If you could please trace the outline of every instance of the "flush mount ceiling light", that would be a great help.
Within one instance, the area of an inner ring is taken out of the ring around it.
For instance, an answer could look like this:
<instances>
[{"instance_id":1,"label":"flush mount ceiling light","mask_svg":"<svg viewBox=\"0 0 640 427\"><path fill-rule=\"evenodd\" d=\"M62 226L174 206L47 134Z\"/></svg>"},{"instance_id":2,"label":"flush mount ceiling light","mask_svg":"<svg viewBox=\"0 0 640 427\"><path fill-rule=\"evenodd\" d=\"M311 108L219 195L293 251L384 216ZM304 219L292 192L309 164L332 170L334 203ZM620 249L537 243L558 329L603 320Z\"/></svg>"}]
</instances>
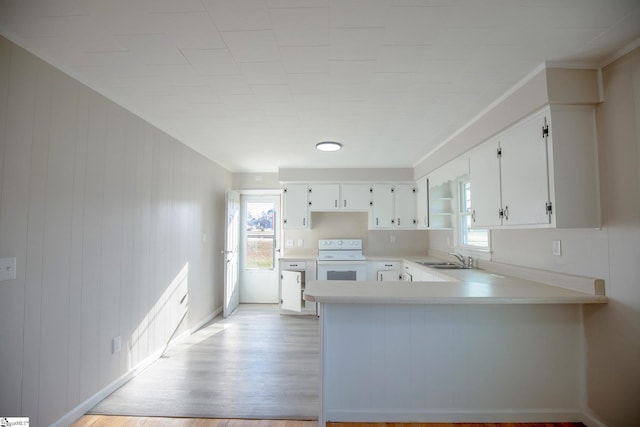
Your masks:
<instances>
[{"instance_id":1,"label":"flush mount ceiling light","mask_svg":"<svg viewBox=\"0 0 640 427\"><path fill-rule=\"evenodd\" d=\"M337 142L331 141L324 141L316 144L316 149L320 150L321 151L328 151L328 152L341 150L340 149L342 148L342 144Z\"/></svg>"}]
</instances>

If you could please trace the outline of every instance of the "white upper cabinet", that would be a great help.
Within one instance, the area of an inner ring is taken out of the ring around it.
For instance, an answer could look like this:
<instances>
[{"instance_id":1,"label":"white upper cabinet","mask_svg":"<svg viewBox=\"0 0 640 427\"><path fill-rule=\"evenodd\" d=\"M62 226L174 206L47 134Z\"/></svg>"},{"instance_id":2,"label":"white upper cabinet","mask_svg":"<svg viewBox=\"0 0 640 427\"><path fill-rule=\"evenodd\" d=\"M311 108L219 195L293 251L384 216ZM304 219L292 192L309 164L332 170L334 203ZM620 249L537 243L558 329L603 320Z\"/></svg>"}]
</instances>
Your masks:
<instances>
[{"instance_id":1,"label":"white upper cabinet","mask_svg":"<svg viewBox=\"0 0 640 427\"><path fill-rule=\"evenodd\" d=\"M531 115L470 152L471 203L473 227L556 227L560 228L581 227L600 227L597 163L597 153L594 108L589 106L551 106Z\"/></svg>"},{"instance_id":2,"label":"white upper cabinet","mask_svg":"<svg viewBox=\"0 0 640 427\"><path fill-rule=\"evenodd\" d=\"M340 199L340 184L310 184L309 186L310 190L309 197L310 204L309 205L311 211L330 211L339 210L341 206Z\"/></svg>"},{"instance_id":3,"label":"white upper cabinet","mask_svg":"<svg viewBox=\"0 0 640 427\"><path fill-rule=\"evenodd\" d=\"M394 228L396 225L395 221L394 200L394 186L391 184L374 184L373 187L373 198L372 196L373 207L371 220L373 228Z\"/></svg>"},{"instance_id":4,"label":"white upper cabinet","mask_svg":"<svg viewBox=\"0 0 640 427\"><path fill-rule=\"evenodd\" d=\"M394 190L395 198L394 205L396 220L396 226L400 228L415 228L417 223L416 216L416 189L414 185L410 184L396 184Z\"/></svg>"},{"instance_id":5,"label":"white upper cabinet","mask_svg":"<svg viewBox=\"0 0 640 427\"><path fill-rule=\"evenodd\" d=\"M370 209L371 195L371 186L367 184L342 184L341 188L342 210L355 211L367 211Z\"/></svg>"},{"instance_id":6,"label":"white upper cabinet","mask_svg":"<svg viewBox=\"0 0 640 427\"><path fill-rule=\"evenodd\" d=\"M283 226L288 229L301 228L309 228L309 203L308 199L309 195L309 190L306 184L290 184L285 186L283 196L284 194L284 205Z\"/></svg>"},{"instance_id":7,"label":"white upper cabinet","mask_svg":"<svg viewBox=\"0 0 640 427\"><path fill-rule=\"evenodd\" d=\"M474 227L480 227L484 228L498 226L502 224L501 207L500 182L499 144L497 139L492 139L481 145L469 153L470 167L472 222Z\"/></svg>"},{"instance_id":8,"label":"white upper cabinet","mask_svg":"<svg viewBox=\"0 0 640 427\"><path fill-rule=\"evenodd\" d=\"M334 183L330 184L309 184L310 192L310 211L368 211L370 207L371 191L370 185L366 184L341 184Z\"/></svg>"},{"instance_id":9,"label":"white upper cabinet","mask_svg":"<svg viewBox=\"0 0 640 427\"><path fill-rule=\"evenodd\" d=\"M371 227L375 229L378 228L415 228L416 221L415 217L416 211L415 197L416 193L415 187L411 184L373 184L373 206L371 220Z\"/></svg>"},{"instance_id":10,"label":"white upper cabinet","mask_svg":"<svg viewBox=\"0 0 640 427\"><path fill-rule=\"evenodd\" d=\"M501 155L500 162L502 200L502 224L524 226L550 224L551 216L547 214L547 205L549 201L549 187L547 159L547 139L542 134L548 112L544 111L526 119L519 124L503 134L499 141ZM473 185L471 192L472 196L475 189Z\"/></svg>"},{"instance_id":11,"label":"white upper cabinet","mask_svg":"<svg viewBox=\"0 0 640 427\"><path fill-rule=\"evenodd\" d=\"M418 229L427 229L429 226L429 205L428 180L426 176L416 181L416 217L417 225L416 223Z\"/></svg>"}]
</instances>

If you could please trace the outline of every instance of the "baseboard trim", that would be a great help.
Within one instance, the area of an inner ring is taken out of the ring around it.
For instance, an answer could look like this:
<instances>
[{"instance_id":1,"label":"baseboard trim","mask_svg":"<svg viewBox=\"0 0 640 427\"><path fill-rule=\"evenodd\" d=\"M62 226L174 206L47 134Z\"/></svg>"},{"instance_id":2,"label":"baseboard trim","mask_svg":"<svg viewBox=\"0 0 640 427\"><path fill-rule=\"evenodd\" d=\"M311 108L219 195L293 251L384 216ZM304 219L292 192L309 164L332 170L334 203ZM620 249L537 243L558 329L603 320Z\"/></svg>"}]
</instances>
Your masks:
<instances>
[{"instance_id":1,"label":"baseboard trim","mask_svg":"<svg viewBox=\"0 0 640 427\"><path fill-rule=\"evenodd\" d=\"M431 410L421 411L391 410L387 411L373 410L354 411L342 410L327 411L326 422L358 422L369 423L373 422L396 423L533 423L556 422L584 422L585 414L581 410L569 409L529 410L480 410L476 411L458 410Z\"/></svg>"},{"instance_id":2,"label":"baseboard trim","mask_svg":"<svg viewBox=\"0 0 640 427\"><path fill-rule=\"evenodd\" d=\"M192 327L188 329L175 338L165 347L160 348L121 376L82 402L55 422L50 425L50 427L67 427L84 415L92 408L112 393L145 370L161 357L164 352L195 332L212 320L223 311L220 307Z\"/></svg>"}]
</instances>

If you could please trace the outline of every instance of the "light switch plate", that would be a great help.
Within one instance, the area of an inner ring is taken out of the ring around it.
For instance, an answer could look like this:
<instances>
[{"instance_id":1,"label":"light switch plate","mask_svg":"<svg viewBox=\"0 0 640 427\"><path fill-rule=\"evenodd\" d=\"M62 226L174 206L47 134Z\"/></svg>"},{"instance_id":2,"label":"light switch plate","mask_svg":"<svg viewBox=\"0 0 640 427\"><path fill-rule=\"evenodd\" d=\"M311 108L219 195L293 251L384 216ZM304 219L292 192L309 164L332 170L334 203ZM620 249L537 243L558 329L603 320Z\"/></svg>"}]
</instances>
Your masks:
<instances>
[{"instance_id":1,"label":"light switch plate","mask_svg":"<svg viewBox=\"0 0 640 427\"><path fill-rule=\"evenodd\" d=\"M16 279L16 258L14 257L12 258L4 258L0 259L0 281L3 281Z\"/></svg>"},{"instance_id":2,"label":"light switch plate","mask_svg":"<svg viewBox=\"0 0 640 427\"><path fill-rule=\"evenodd\" d=\"M553 255L557 256L561 256L562 255L561 248L561 241L559 240L554 240L553 243L552 247L552 251Z\"/></svg>"},{"instance_id":3,"label":"light switch plate","mask_svg":"<svg viewBox=\"0 0 640 427\"><path fill-rule=\"evenodd\" d=\"M112 353L117 353L121 351L121 336L117 336L112 339Z\"/></svg>"}]
</instances>

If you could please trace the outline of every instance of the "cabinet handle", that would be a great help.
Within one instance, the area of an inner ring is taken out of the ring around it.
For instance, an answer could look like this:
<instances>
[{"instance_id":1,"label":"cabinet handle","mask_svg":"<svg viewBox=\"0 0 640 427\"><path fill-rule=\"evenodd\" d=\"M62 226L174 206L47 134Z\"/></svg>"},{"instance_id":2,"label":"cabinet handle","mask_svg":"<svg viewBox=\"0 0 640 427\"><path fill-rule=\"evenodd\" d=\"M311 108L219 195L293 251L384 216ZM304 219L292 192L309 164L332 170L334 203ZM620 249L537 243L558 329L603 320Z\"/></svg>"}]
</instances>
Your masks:
<instances>
[{"instance_id":1,"label":"cabinet handle","mask_svg":"<svg viewBox=\"0 0 640 427\"><path fill-rule=\"evenodd\" d=\"M376 217L376 226L380 225L379 224L379 219L380 218Z\"/></svg>"},{"instance_id":2,"label":"cabinet handle","mask_svg":"<svg viewBox=\"0 0 640 427\"><path fill-rule=\"evenodd\" d=\"M347 206L347 200L344 200L343 203L343 207L346 208Z\"/></svg>"},{"instance_id":3,"label":"cabinet handle","mask_svg":"<svg viewBox=\"0 0 640 427\"><path fill-rule=\"evenodd\" d=\"M397 218L397 225L400 226L400 218Z\"/></svg>"},{"instance_id":4,"label":"cabinet handle","mask_svg":"<svg viewBox=\"0 0 640 427\"><path fill-rule=\"evenodd\" d=\"M306 226L306 218L303 218L303 226Z\"/></svg>"},{"instance_id":5,"label":"cabinet handle","mask_svg":"<svg viewBox=\"0 0 640 427\"><path fill-rule=\"evenodd\" d=\"M504 216L505 220L508 220L509 218L509 210L508 206L505 206L504 212Z\"/></svg>"},{"instance_id":6,"label":"cabinet handle","mask_svg":"<svg viewBox=\"0 0 640 427\"><path fill-rule=\"evenodd\" d=\"M475 223L476 221L476 212L477 211L473 210L471 216L473 222Z\"/></svg>"},{"instance_id":7,"label":"cabinet handle","mask_svg":"<svg viewBox=\"0 0 640 427\"><path fill-rule=\"evenodd\" d=\"M336 198L334 201L334 207L337 208L338 206L338 201Z\"/></svg>"}]
</instances>

